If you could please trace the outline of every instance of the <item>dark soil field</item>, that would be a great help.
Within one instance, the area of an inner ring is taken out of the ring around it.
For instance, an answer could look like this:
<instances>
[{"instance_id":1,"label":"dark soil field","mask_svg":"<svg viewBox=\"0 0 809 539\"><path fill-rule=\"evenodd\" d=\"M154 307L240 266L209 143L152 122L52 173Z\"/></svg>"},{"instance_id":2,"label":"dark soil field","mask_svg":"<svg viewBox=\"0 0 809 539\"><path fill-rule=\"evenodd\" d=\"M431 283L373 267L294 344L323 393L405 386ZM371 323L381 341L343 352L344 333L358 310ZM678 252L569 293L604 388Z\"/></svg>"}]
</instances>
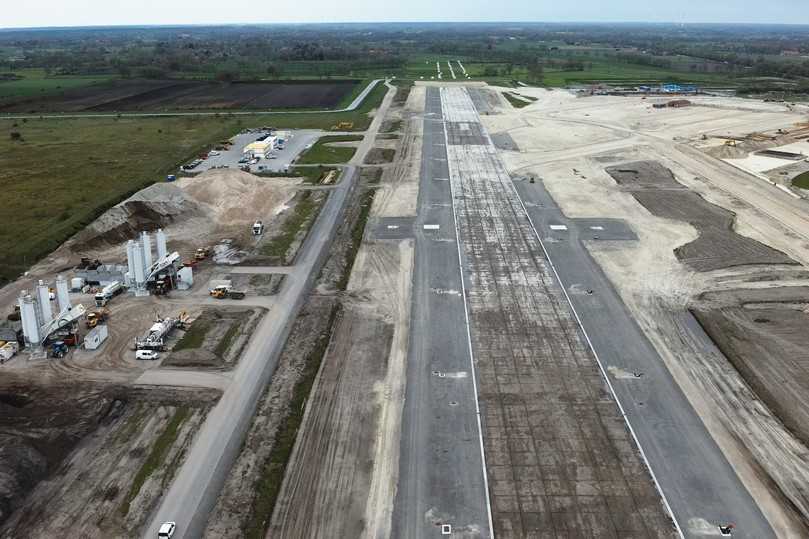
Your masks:
<instances>
[{"instance_id":1,"label":"dark soil field","mask_svg":"<svg viewBox=\"0 0 809 539\"><path fill-rule=\"evenodd\" d=\"M736 214L710 203L678 182L670 171L656 162L637 162L607 168L606 170L620 186L627 188L640 203L655 216L686 222L698 230L699 238L674 250L677 258L697 271L710 271L723 268L752 264L798 264L783 253L748 237L737 234L733 228Z\"/></svg>"},{"instance_id":2,"label":"dark soil field","mask_svg":"<svg viewBox=\"0 0 809 539\"><path fill-rule=\"evenodd\" d=\"M756 393L779 418L789 430L805 444L809 444L809 326L809 314L805 311L809 305L809 287L783 287L777 288L739 290L705 293L691 310L711 338Z\"/></svg>"},{"instance_id":3,"label":"dark soil field","mask_svg":"<svg viewBox=\"0 0 809 539\"><path fill-rule=\"evenodd\" d=\"M159 80L122 80L68 90L60 94L40 97L0 100L0 112L16 113L71 112L133 112L199 110L251 110L309 108L315 109L334 108L358 84L357 80L324 81L242 82L225 83L205 81Z\"/></svg>"}]
</instances>

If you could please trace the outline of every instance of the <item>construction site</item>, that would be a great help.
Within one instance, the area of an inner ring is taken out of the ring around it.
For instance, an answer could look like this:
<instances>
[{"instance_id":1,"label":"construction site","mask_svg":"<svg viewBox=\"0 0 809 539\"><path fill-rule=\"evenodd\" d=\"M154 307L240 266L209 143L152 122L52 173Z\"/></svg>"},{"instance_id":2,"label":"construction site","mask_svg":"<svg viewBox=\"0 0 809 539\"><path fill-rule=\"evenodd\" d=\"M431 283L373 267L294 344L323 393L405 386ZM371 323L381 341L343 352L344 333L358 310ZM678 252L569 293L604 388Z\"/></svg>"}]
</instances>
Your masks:
<instances>
[{"instance_id":1,"label":"construction site","mask_svg":"<svg viewBox=\"0 0 809 539\"><path fill-rule=\"evenodd\" d=\"M153 184L115 205L0 292L0 410L0 537L154 537L162 523L175 523L174 537L610 537L809 537L807 313L809 309L809 192L792 180L809 171L809 106L709 95L610 95L528 87L508 88L461 80L447 79L392 85L364 133L316 143L322 133L302 133L288 148L290 164L314 148L330 156L348 149L346 163L318 162L316 175L212 167ZM239 132L224 159L239 159L263 128ZM463 80L463 63L447 66Z\"/></svg>"}]
</instances>

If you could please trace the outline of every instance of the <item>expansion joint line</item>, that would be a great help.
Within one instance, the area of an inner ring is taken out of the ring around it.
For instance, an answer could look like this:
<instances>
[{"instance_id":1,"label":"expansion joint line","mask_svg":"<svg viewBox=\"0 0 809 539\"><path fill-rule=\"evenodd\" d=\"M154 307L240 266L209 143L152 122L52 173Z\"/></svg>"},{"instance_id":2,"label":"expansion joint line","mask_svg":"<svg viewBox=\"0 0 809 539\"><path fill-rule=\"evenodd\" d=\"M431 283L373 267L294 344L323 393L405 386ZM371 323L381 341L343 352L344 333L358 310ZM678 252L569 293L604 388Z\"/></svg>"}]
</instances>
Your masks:
<instances>
[{"instance_id":1,"label":"expansion joint line","mask_svg":"<svg viewBox=\"0 0 809 539\"><path fill-rule=\"evenodd\" d=\"M477 377L473 352L467 295L465 284L463 264L461 249L461 239L455 207L455 199L452 184L453 171L452 164L448 154L449 143L444 114L443 95L441 99L442 115L442 129L444 134L445 150L447 157L447 164L452 213L455 232L461 287L461 293L464 309L464 313L471 373L473 386L476 416L480 447L482 472L487 513L487 520L491 538L494 538L494 532L493 519L486 464L486 458L483 437L481 413L479 403ZM439 94L443 93L440 87Z\"/></svg>"}]
</instances>

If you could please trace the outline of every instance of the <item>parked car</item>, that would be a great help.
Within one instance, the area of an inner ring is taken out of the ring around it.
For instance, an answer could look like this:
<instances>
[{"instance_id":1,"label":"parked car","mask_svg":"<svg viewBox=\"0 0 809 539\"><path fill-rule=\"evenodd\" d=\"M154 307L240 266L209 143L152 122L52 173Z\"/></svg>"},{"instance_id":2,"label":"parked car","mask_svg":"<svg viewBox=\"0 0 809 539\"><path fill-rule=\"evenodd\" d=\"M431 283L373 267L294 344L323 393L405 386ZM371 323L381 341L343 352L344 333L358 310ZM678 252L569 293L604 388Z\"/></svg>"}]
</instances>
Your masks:
<instances>
[{"instance_id":1,"label":"parked car","mask_svg":"<svg viewBox=\"0 0 809 539\"><path fill-rule=\"evenodd\" d=\"M152 350L141 349L136 351L136 360L157 360L159 357L159 352Z\"/></svg>"}]
</instances>

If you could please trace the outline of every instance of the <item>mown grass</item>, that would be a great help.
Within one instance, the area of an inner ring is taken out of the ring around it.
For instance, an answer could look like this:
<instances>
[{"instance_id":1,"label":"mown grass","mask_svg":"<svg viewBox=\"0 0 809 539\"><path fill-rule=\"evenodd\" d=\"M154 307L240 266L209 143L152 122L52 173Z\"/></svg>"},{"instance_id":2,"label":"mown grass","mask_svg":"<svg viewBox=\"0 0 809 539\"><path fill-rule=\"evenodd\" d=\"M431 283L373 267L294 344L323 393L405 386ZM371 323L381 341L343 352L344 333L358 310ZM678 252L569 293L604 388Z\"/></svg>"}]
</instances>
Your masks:
<instances>
[{"instance_id":1,"label":"mown grass","mask_svg":"<svg viewBox=\"0 0 809 539\"><path fill-rule=\"evenodd\" d=\"M300 156L296 162L298 164L332 164L345 163L351 159L356 151L356 148L350 147L338 147L330 146L331 143L344 142L354 142L361 141L363 137L358 135L329 135L322 137L308 150Z\"/></svg>"},{"instance_id":2,"label":"mown grass","mask_svg":"<svg viewBox=\"0 0 809 539\"><path fill-rule=\"evenodd\" d=\"M173 416L160 436L156 439L149 454L134 478L132 484L126 497L120 508L121 515L127 516L131 503L139 493L143 485L150 476L158 469L165 464L165 457L169 450L175 442L181 426L188 417L190 412L188 407L182 406L177 408Z\"/></svg>"},{"instance_id":3,"label":"mown grass","mask_svg":"<svg viewBox=\"0 0 809 539\"><path fill-rule=\"evenodd\" d=\"M263 244L260 249L261 255L279 258L280 263L287 264L286 256L292 244L306 223L313 223L323 203L317 201L310 190L300 193L299 198L291 212L283 222L280 233Z\"/></svg>"},{"instance_id":4,"label":"mown grass","mask_svg":"<svg viewBox=\"0 0 809 539\"><path fill-rule=\"evenodd\" d=\"M192 349L199 349L202 345L211 327L209 321L202 319L196 319L191 325L179 341L175 345L172 351L178 351Z\"/></svg>"},{"instance_id":5,"label":"mown grass","mask_svg":"<svg viewBox=\"0 0 809 539\"><path fill-rule=\"evenodd\" d=\"M243 536L248 539L264 539L282 484L287 464L292 453L297 435L302 422L306 402L309 397L317 374L328 347L339 307L334 306L329 316L329 320L311 352L306 357L300 377L294 388L289 404L288 413L281 423L272 449L267 459L263 464L255 484L256 495L252 507L251 516L243 530Z\"/></svg>"},{"instance_id":6,"label":"mown grass","mask_svg":"<svg viewBox=\"0 0 809 539\"><path fill-rule=\"evenodd\" d=\"M805 172L795 177L792 181L792 185L804 189L809 189L809 172Z\"/></svg>"}]
</instances>

